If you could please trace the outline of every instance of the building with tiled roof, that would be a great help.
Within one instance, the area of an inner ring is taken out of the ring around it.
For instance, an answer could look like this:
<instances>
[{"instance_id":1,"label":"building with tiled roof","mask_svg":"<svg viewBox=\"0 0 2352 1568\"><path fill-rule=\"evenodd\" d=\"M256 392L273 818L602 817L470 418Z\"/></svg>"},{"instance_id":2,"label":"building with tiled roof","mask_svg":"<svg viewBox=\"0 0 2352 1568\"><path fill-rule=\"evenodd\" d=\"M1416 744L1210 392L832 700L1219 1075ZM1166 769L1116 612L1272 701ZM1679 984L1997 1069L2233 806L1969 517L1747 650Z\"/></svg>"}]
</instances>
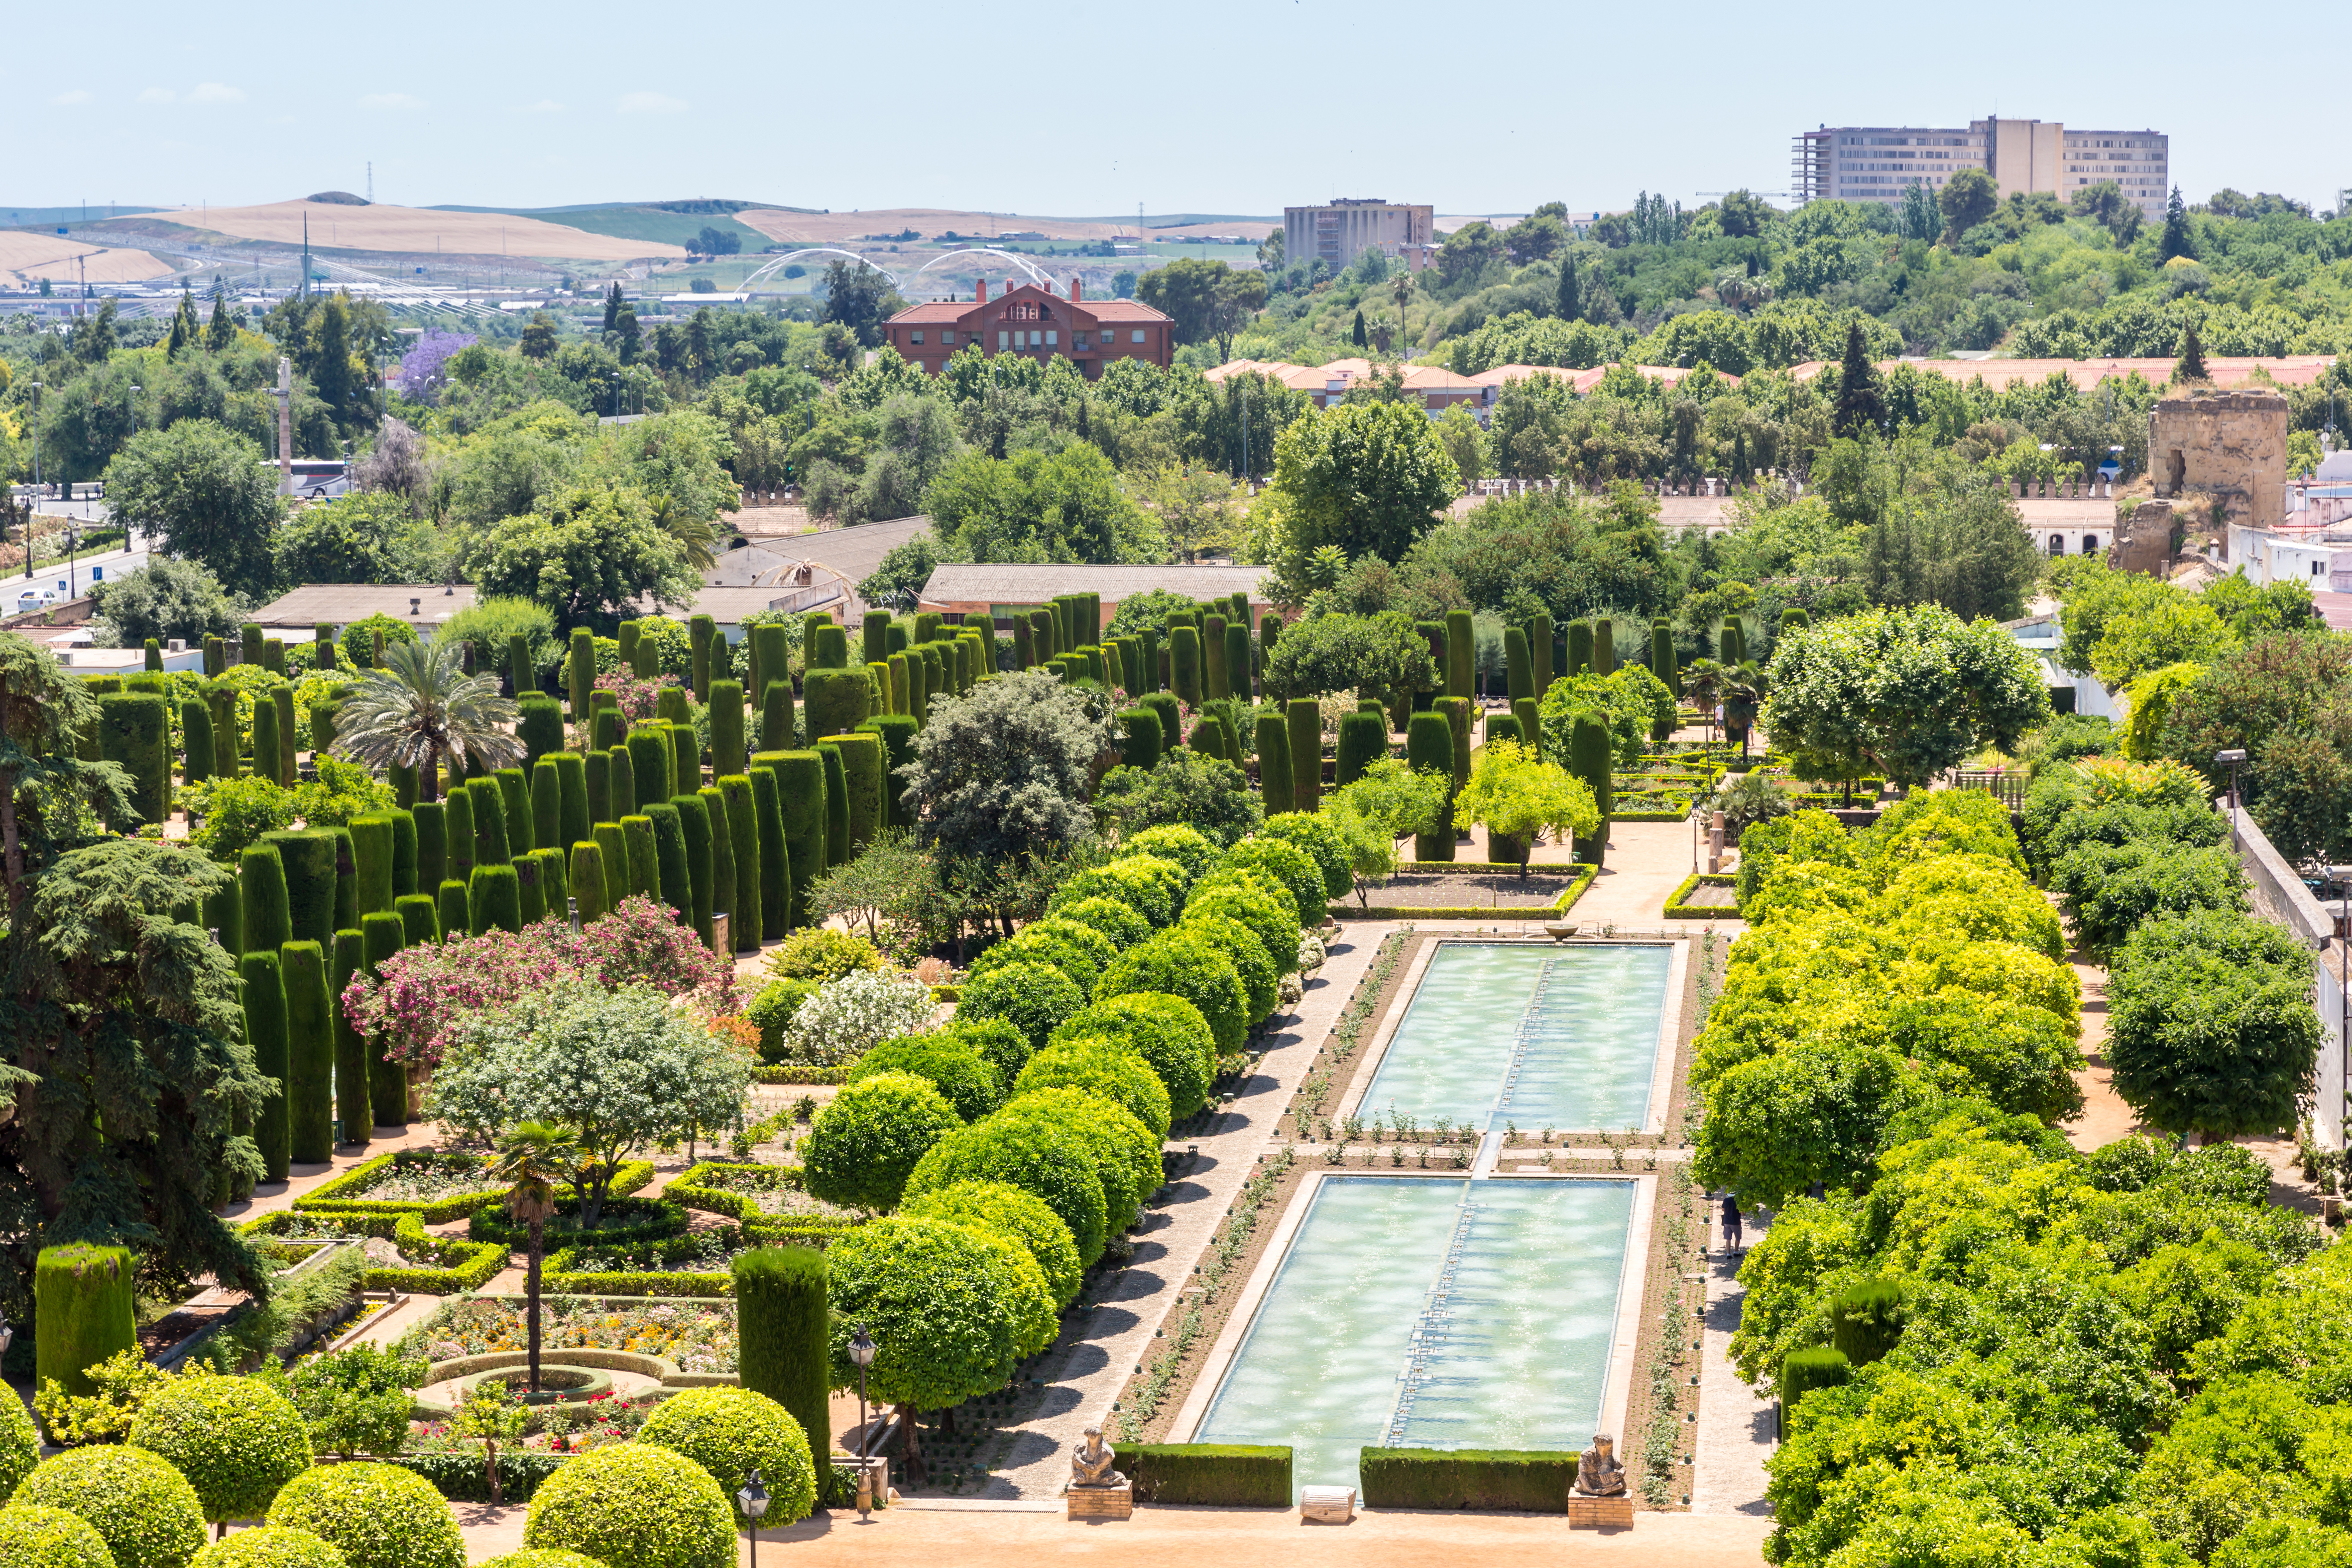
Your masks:
<instances>
[{"instance_id":1,"label":"building with tiled roof","mask_svg":"<svg viewBox=\"0 0 2352 1568\"><path fill-rule=\"evenodd\" d=\"M1042 362L1066 357L1087 380L1098 379L1106 364L1119 358L1143 359L1164 369L1172 363L1174 321L1167 314L1134 300L1085 300L1080 279L1072 278L1066 298L1036 284L1007 284L1003 292L992 301L985 279L979 281L975 299L938 300L916 305L893 316L885 326L886 341L908 362L936 376L953 354L976 346L984 354L1022 353Z\"/></svg>"},{"instance_id":2,"label":"building with tiled roof","mask_svg":"<svg viewBox=\"0 0 2352 1568\"><path fill-rule=\"evenodd\" d=\"M2040 384L2054 374L2063 374L2079 390L2094 391L2104 379L2123 380L2136 373L2151 384L2160 386L2170 382L2177 360L2155 356L2082 359L1906 359L1879 362L1876 368L1884 375L1902 365L1963 384L1981 378L1988 388L1998 393L2012 385ZM2257 357L2206 355L2206 369L2213 385L2227 388L2252 377L2258 369L2280 388L2313 385L2336 361L2331 354ZM1809 380L1822 372L1828 363L1816 361L1793 365L1789 373L1796 380Z\"/></svg>"}]
</instances>

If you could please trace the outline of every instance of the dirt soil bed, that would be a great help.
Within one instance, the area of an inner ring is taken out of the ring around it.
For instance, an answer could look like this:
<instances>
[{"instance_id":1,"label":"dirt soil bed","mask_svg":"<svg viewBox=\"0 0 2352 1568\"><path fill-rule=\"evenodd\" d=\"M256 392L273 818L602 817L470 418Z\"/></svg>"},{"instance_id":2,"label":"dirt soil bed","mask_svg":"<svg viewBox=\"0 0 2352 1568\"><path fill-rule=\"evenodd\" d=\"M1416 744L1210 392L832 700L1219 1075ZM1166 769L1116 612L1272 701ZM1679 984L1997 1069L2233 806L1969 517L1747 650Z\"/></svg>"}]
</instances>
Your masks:
<instances>
[{"instance_id":1,"label":"dirt soil bed","mask_svg":"<svg viewBox=\"0 0 2352 1568\"><path fill-rule=\"evenodd\" d=\"M1447 909L1487 907L1498 909L1535 909L1550 907L1575 881L1574 876L1549 875L1533 869L1524 879L1513 874L1417 875L1391 879L1370 891L1370 902L1376 907Z\"/></svg>"}]
</instances>

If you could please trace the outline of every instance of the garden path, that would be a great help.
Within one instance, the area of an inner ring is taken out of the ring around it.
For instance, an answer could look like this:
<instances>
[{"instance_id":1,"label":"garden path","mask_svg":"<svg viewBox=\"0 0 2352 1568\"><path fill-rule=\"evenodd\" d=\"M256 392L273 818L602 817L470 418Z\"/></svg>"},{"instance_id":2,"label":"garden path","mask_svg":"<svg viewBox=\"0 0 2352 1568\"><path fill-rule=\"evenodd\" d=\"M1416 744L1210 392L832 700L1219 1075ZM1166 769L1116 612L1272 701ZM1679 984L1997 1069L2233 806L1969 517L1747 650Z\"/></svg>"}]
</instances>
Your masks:
<instances>
[{"instance_id":1,"label":"garden path","mask_svg":"<svg viewBox=\"0 0 2352 1568\"><path fill-rule=\"evenodd\" d=\"M1719 1213L1713 1221L1718 1229L1709 1252L1706 1313L1704 1321L1697 1440L1692 1479L1692 1514L1702 1516L1735 1515L1769 1524L1765 1462L1776 1447L1773 1404L1769 1393L1752 1389L1738 1378L1728 1357L1728 1344L1739 1323L1746 1289L1737 1274L1744 1255L1731 1255L1722 1243ZM1769 1217L1759 1211L1744 1224L1743 1242L1752 1247L1769 1229Z\"/></svg>"},{"instance_id":2,"label":"garden path","mask_svg":"<svg viewBox=\"0 0 2352 1568\"><path fill-rule=\"evenodd\" d=\"M1088 1425L1109 1425L1109 1408L1134 1366L1147 1359L1153 1337L1175 1304L1179 1289L1261 1156L1280 1147L1278 1116L1393 923L1370 921L1346 924L1298 1007L1270 1037L1267 1048L1213 1131L1183 1140L1200 1151L1189 1170L1172 1184L1136 1242L1131 1264L1088 1292L1095 1307L1076 1310L1038 1372L1045 1385L1041 1411L1004 1436L1010 1447L976 1496L988 1499L1057 1498L1068 1475L1067 1456Z\"/></svg>"}]
</instances>

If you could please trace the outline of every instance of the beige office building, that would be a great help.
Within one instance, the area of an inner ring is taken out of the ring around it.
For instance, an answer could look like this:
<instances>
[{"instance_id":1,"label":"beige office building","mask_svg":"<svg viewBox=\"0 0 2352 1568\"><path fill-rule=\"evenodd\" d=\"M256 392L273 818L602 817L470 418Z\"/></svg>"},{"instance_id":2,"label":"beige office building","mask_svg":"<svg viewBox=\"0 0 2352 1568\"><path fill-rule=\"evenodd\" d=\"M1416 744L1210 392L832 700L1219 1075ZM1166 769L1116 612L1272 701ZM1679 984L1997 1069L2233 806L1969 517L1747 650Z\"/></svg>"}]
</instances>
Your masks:
<instances>
[{"instance_id":1,"label":"beige office building","mask_svg":"<svg viewBox=\"0 0 2352 1568\"><path fill-rule=\"evenodd\" d=\"M1368 249L1377 249L1417 273L1434 258L1433 206L1391 204L1381 198L1341 198L1322 205L1285 207L1285 255L1286 266L1299 266L1319 258L1335 275Z\"/></svg>"},{"instance_id":2,"label":"beige office building","mask_svg":"<svg viewBox=\"0 0 2352 1568\"><path fill-rule=\"evenodd\" d=\"M2068 201L2081 189L2112 179L2151 219L2163 216L2169 183L2168 137L2150 131L2072 130L2054 121L1988 119L1962 128L1825 127L1797 136L1792 153L1792 192L1801 203L1822 199L1900 203L1906 186L1917 184L1937 192L1961 169L1979 168L1991 175L2002 195L2045 192Z\"/></svg>"}]
</instances>

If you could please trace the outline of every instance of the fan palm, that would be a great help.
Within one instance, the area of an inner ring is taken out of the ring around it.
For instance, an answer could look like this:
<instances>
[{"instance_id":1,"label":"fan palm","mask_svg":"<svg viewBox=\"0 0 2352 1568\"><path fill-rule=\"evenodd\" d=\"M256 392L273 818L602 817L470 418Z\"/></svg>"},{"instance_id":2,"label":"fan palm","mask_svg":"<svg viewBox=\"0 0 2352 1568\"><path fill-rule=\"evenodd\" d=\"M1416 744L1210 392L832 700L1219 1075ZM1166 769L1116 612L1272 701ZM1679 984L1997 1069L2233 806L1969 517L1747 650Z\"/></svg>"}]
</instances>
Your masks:
<instances>
[{"instance_id":1,"label":"fan palm","mask_svg":"<svg viewBox=\"0 0 2352 1568\"><path fill-rule=\"evenodd\" d=\"M437 769L446 755L455 774L471 758L488 770L518 764L526 752L523 743L509 728L519 717L516 703L500 696L496 675L465 675L459 642L443 637L431 644L407 643L386 647L383 668L362 671L338 714L338 734L332 748L337 754L372 767L396 765L417 770L419 798L429 800L438 797Z\"/></svg>"},{"instance_id":2,"label":"fan palm","mask_svg":"<svg viewBox=\"0 0 2352 1568\"><path fill-rule=\"evenodd\" d=\"M697 573L708 573L715 565L716 530L710 521L695 518L677 504L673 497L665 495L653 501L652 521L677 545L685 563Z\"/></svg>"},{"instance_id":3,"label":"fan palm","mask_svg":"<svg viewBox=\"0 0 2352 1568\"><path fill-rule=\"evenodd\" d=\"M582 1152L572 1128L533 1121L520 1122L499 1141L490 1173L494 1180L509 1184L504 1202L511 1215L528 1226L526 1302L530 1393L541 1392L541 1329L540 1299L546 1222L556 1211L558 1187L570 1181L581 1163Z\"/></svg>"},{"instance_id":4,"label":"fan palm","mask_svg":"<svg viewBox=\"0 0 2352 1568\"><path fill-rule=\"evenodd\" d=\"M1726 672L1722 692L1726 729L1738 736L1743 761L1747 757L1748 731L1757 718L1767 691L1766 675L1754 661L1746 661Z\"/></svg>"},{"instance_id":5,"label":"fan palm","mask_svg":"<svg viewBox=\"0 0 2352 1568\"><path fill-rule=\"evenodd\" d=\"M1722 665L1714 660L1701 658L1694 659L1683 671L1684 695L1685 700L1702 713L1710 742L1713 738L1716 707L1722 701L1726 679L1730 672Z\"/></svg>"}]
</instances>

